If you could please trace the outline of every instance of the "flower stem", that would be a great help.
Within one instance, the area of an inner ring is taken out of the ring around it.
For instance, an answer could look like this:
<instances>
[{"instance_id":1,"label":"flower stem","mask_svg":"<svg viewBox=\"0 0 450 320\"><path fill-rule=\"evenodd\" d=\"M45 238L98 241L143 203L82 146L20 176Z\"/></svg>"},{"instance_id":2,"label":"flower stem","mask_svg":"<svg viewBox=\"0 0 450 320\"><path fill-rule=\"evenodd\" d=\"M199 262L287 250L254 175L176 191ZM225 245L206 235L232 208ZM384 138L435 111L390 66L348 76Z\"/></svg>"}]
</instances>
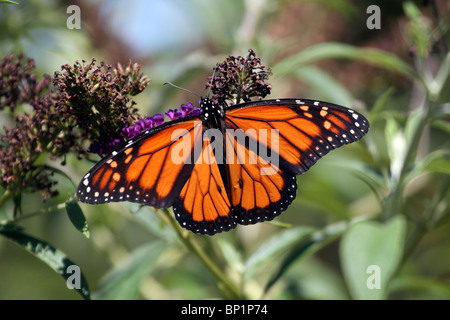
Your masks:
<instances>
[{"instance_id":1,"label":"flower stem","mask_svg":"<svg viewBox=\"0 0 450 320\"><path fill-rule=\"evenodd\" d=\"M392 187L391 192L387 195L384 210L383 219L386 220L398 213L399 213L403 197L404 183L411 163L413 162L416 155L419 143L429 119L432 108L432 103L427 95L420 113L420 118L414 132L407 149L400 172L398 180Z\"/></svg>"},{"instance_id":2,"label":"flower stem","mask_svg":"<svg viewBox=\"0 0 450 320\"><path fill-rule=\"evenodd\" d=\"M16 223L23 220L41 215L51 213L56 211L65 209L65 203L59 203L59 204L45 208L36 211L28 214L22 215L12 220L8 221L8 223Z\"/></svg>"},{"instance_id":3,"label":"flower stem","mask_svg":"<svg viewBox=\"0 0 450 320\"><path fill-rule=\"evenodd\" d=\"M162 210L164 214L173 228L176 232L179 238L184 245L199 258L208 270L216 277L219 282L228 292L231 296L232 299L244 299L237 287L232 284L226 277L220 269L207 255L198 245L192 238L190 234L186 234L182 228L179 225L173 216L166 210Z\"/></svg>"}]
</instances>

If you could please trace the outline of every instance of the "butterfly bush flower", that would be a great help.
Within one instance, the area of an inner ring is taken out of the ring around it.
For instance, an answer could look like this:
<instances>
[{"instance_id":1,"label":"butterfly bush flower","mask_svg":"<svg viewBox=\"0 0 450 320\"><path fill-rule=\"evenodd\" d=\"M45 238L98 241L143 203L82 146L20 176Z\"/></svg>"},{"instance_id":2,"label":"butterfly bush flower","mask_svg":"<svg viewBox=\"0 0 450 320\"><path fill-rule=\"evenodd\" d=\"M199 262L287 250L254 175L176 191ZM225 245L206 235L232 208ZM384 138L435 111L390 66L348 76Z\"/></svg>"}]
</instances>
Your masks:
<instances>
[{"instance_id":1,"label":"butterfly bush flower","mask_svg":"<svg viewBox=\"0 0 450 320\"><path fill-rule=\"evenodd\" d=\"M12 127L4 127L0 137L0 170L1 176L0 185L15 196L24 190L32 192L40 191L44 200L58 193L52 189L55 183L51 177L53 173L47 166L34 164L38 157L45 151L53 158L60 156L71 147L71 133L61 134L61 126L55 116L56 109L53 101L57 96L47 90L52 79L46 74L40 81L32 71L35 66L34 59L26 58L21 54L16 56L11 54L3 58L0 64L0 110L6 111L1 115L10 123L15 123ZM23 112L21 104L29 104L34 112Z\"/></svg>"},{"instance_id":2,"label":"butterfly bush flower","mask_svg":"<svg viewBox=\"0 0 450 320\"><path fill-rule=\"evenodd\" d=\"M134 125L124 127L121 132L121 136L128 140L133 138L143 132L153 127L160 125L164 123L164 115L159 113L150 117L143 119L138 120ZM188 102L188 103L180 105L180 109L170 109L164 113L171 121L189 116L193 116L201 114L201 109L194 106L192 102Z\"/></svg>"},{"instance_id":3,"label":"butterfly bush flower","mask_svg":"<svg viewBox=\"0 0 450 320\"><path fill-rule=\"evenodd\" d=\"M165 113L170 119L171 120L175 120L183 117L183 114L181 110L177 109L170 109Z\"/></svg>"},{"instance_id":4,"label":"butterfly bush flower","mask_svg":"<svg viewBox=\"0 0 450 320\"><path fill-rule=\"evenodd\" d=\"M206 87L211 89L213 96L211 99L218 104L225 104L227 100L235 104L242 102L250 102L254 96L261 100L270 93L272 87L267 81L269 77L272 73L269 67L266 71L265 66L261 64L261 59L257 58L254 50L250 49L247 57L237 56L230 56L216 67L216 71L213 78L210 77Z\"/></svg>"},{"instance_id":5,"label":"butterfly bush flower","mask_svg":"<svg viewBox=\"0 0 450 320\"><path fill-rule=\"evenodd\" d=\"M131 100L129 96L136 95L144 90L150 80L140 72L140 65L129 63L125 70L120 63L115 68L102 62L98 66L94 58L89 64L76 62L74 66L66 65L62 66L63 72L56 72L54 82L58 90L64 94L64 103L70 110L77 122L77 128L81 140L92 141L88 152L104 155L123 142L123 137L117 130L133 123L139 119L138 110L134 108L135 102Z\"/></svg>"},{"instance_id":6,"label":"butterfly bush flower","mask_svg":"<svg viewBox=\"0 0 450 320\"><path fill-rule=\"evenodd\" d=\"M90 64L76 62L73 66L64 65L61 72L56 72L53 81L49 75L45 75L39 81L33 71L35 65L34 60L19 54L5 56L0 63L0 111L5 111L0 115L4 118L4 122L13 124L4 128L0 135L0 186L13 195L18 195L24 192L41 192L44 201L58 193L54 188L56 181L53 177L55 170L44 161L46 155L51 160L62 159L61 164L65 164L66 154L73 153L81 157L91 150L104 155L124 140L115 128L130 124L138 119L137 109L133 108L134 102L128 97L142 91L150 81L139 72L139 65L130 63L125 69L119 64L114 68L103 63L96 65L94 58ZM26 103L31 109L23 109ZM86 148L86 143L91 143L90 147Z\"/></svg>"},{"instance_id":7,"label":"butterfly bush flower","mask_svg":"<svg viewBox=\"0 0 450 320\"><path fill-rule=\"evenodd\" d=\"M42 91L46 90L51 80L50 75L44 75L44 78L38 81L35 74L31 71L35 66L34 60L30 58L25 59L22 53L17 55L9 54L0 63L0 111L9 106L10 111L14 112L18 104L27 103L35 97L41 95Z\"/></svg>"},{"instance_id":8,"label":"butterfly bush flower","mask_svg":"<svg viewBox=\"0 0 450 320\"><path fill-rule=\"evenodd\" d=\"M164 115L159 113L144 119L139 119L134 125L128 126L127 126L122 129L121 136L127 139L128 140L133 138L139 134L144 131L152 128L155 126L161 125L164 121Z\"/></svg>"},{"instance_id":9,"label":"butterfly bush flower","mask_svg":"<svg viewBox=\"0 0 450 320\"><path fill-rule=\"evenodd\" d=\"M114 149L123 142L123 140L119 138L109 137L106 138L101 140L96 140L91 143L88 149L88 153L93 153L101 155L104 155Z\"/></svg>"},{"instance_id":10,"label":"butterfly bush flower","mask_svg":"<svg viewBox=\"0 0 450 320\"><path fill-rule=\"evenodd\" d=\"M170 110L164 113L170 118L170 120L174 120L188 116L198 115L201 113L201 109L199 108L194 107L192 102L189 102L185 104L181 104L180 109L168 109Z\"/></svg>"}]
</instances>

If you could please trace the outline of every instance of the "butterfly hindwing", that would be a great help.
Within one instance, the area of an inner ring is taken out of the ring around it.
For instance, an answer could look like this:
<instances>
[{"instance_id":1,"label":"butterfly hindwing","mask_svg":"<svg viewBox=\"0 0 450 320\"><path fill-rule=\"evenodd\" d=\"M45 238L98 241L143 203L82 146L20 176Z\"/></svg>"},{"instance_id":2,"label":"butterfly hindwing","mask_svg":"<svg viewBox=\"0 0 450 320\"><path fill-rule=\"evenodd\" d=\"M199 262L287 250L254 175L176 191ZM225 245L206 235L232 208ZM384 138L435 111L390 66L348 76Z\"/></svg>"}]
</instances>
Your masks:
<instances>
[{"instance_id":1,"label":"butterfly hindwing","mask_svg":"<svg viewBox=\"0 0 450 320\"><path fill-rule=\"evenodd\" d=\"M283 171L274 164L267 161L258 155L259 146L250 147L243 136L242 131L225 131L225 146L226 154L225 159L218 155L222 152L213 151L207 134L203 136L203 142L202 155L198 158L191 175L185 184L173 206L175 217L183 227L196 233L213 234L234 228L238 224L246 225L271 220L284 211L291 203L295 197L297 188L297 183L294 175ZM224 168L221 173L220 166Z\"/></svg>"},{"instance_id":2,"label":"butterfly hindwing","mask_svg":"<svg viewBox=\"0 0 450 320\"><path fill-rule=\"evenodd\" d=\"M261 151L261 144L251 144L249 139L242 139L244 133L240 130L236 131L226 131L226 146L227 154L226 163L228 187L228 191L233 209L233 214L236 218L238 223L246 225L271 220L277 216L287 208L296 196L297 186L297 182L295 176L279 168L275 161L271 162L267 161L260 155Z\"/></svg>"},{"instance_id":3,"label":"butterfly hindwing","mask_svg":"<svg viewBox=\"0 0 450 320\"><path fill-rule=\"evenodd\" d=\"M236 220L233 214L226 187L219 169L220 159L216 159L208 137L204 135L202 153L196 160L195 166L189 178L185 184L173 206L174 213L177 220L181 226L196 233L211 234L229 230L236 226Z\"/></svg>"}]
</instances>

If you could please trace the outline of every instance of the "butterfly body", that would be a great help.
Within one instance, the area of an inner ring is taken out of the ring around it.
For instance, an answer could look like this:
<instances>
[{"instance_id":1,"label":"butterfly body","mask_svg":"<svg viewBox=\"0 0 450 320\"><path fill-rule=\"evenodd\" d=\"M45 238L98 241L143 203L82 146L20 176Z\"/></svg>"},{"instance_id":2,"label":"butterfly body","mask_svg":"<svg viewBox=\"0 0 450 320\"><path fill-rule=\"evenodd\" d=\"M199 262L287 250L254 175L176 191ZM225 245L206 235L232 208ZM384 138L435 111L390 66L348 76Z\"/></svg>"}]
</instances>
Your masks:
<instances>
[{"instance_id":1,"label":"butterfly body","mask_svg":"<svg viewBox=\"0 0 450 320\"><path fill-rule=\"evenodd\" d=\"M224 112L222 107L221 106L214 103L209 99L204 97L201 101L201 110L202 108L201 118L204 124L212 128L218 128L220 124L220 118L221 120L224 116Z\"/></svg>"},{"instance_id":2,"label":"butterfly body","mask_svg":"<svg viewBox=\"0 0 450 320\"><path fill-rule=\"evenodd\" d=\"M320 101L301 99L281 99L256 101L225 107L216 104L204 97L201 101L202 114L172 121L146 131L109 154L90 170L80 183L77 195L81 201L94 204L116 201L131 201L159 208L173 207L174 214L181 226L196 233L211 235L234 228L238 224L250 224L271 220L286 210L296 196L297 188L296 175L303 173L331 150L360 139L368 131L369 125L366 119L356 111L340 106Z\"/></svg>"}]
</instances>

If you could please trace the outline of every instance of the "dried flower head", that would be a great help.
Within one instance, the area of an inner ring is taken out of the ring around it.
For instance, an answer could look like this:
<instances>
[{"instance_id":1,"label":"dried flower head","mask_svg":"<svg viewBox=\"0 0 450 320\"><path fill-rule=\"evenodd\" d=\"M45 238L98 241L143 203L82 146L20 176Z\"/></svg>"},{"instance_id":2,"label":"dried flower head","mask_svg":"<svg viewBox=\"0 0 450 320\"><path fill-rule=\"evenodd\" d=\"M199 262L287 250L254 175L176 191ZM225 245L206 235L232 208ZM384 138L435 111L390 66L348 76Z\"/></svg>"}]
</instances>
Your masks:
<instances>
[{"instance_id":1,"label":"dried flower head","mask_svg":"<svg viewBox=\"0 0 450 320\"><path fill-rule=\"evenodd\" d=\"M17 55L10 54L3 58L0 64L0 110L2 110L6 107L9 107L12 112L14 112L17 104L26 103L30 101L41 94L43 90L47 89L51 79L49 75L44 75L44 78L38 81L35 74L31 70L35 67L35 63L33 59L29 58L25 60L22 53Z\"/></svg>"},{"instance_id":2,"label":"dried flower head","mask_svg":"<svg viewBox=\"0 0 450 320\"><path fill-rule=\"evenodd\" d=\"M264 70L265 66L261 64L261 59L256 57L254 50L250 49L247 57L239 57L230 56L216 67L216 71L213 80L210 76L206 87L211 89L213 95L211 99L215 102L221 104L225 104L227 100L234 104L251 101L251 98L256 97L260 100L270 93L272 87L267 81L271 73L271 69Z\"/></svg>"},{"instance_id":3,"label":"dried flower head","mask_svg":"<svg viewBox=\"0 0 450 320\"><path fill-rule=\"evenodd\" d=\"M58 193L51 188L55 183L52 179L53 171L46 165L37 163L38 158L44 151L52 157L59 156L68 143L59 130L60 125L59 120L55 115L54 99L55 95L48 90L51 81L50 76L46 75L39 82L32 70L36 64L29 57L26 61L21 54L17 56L11 55L6 56L0 63L1 108L10 107L10 116L14 116L15 111L24 103L30 104L33 109L32 113L20 111L21 114L14 117L15 126L11 128L4 128L4 132L0 137L0 160L1 186L15 194L25 191L40 191L45 199Z\"/></svg>"},{"instance_id":4,"label":"dried flower head","mask_svg":"<svg viewBox=\"0 0 450 320\"><path fill-rule=\"evenodd\" d=\"M74 66L66 65L62 66L63 72L55 72L54 86L59 90L65 111L70 114L81 141L87 140L92 142L88 151L103 155L116 147L123 139L118 128L122 128L133 123L139 119L138 110L134 108L135 102L128 97L142 92L150 81L147 77L142 75L139 65L130 63L125 69L119 64L114 68L102 62L98 65L95 64L96 60L94 59L88 64L76 62ZM87 150L80 150L81 154Z\"/></svg>"},{"instance_id":5,"label":"dried flower head","mask_svg":"<svg viewBox=\"0 0 450 320\"><path fill-rule=\"evenodd\" d=\"M64 65L62 73L56 72L53 82L56 88L50 88L51 78L47 74L39 82L33 72L34 62L31 58L25 63L22 55L17 56L9 55L0 62L0 111L9 106L11 115L23 104L27 103L33 107L32 112L24 112L20 109L20 115L15 116L15 127L4 129L4 134L0 136L0 168L1 178L0 185L14 194L19 194L24 191L32 192L41 191L44 200L58 193L53 188L56 183L52 177L54 170L42 160L41 154L49 155L52 160L61 159L63 164L68 153L72 152L81 157L89 150L97 149L98 153L105 154L123 140L119 129L134 122L138 118L137 109L133 108L134 102L128 97L142 91L150 81L139 72L139 65L130 63L124 70L120 64L115 68L102 62L99 66L95 66L95 59L88 65L77 63L73 66ZM86 151L85 142L92 143Z\"/></svg>"}]
</instances>

